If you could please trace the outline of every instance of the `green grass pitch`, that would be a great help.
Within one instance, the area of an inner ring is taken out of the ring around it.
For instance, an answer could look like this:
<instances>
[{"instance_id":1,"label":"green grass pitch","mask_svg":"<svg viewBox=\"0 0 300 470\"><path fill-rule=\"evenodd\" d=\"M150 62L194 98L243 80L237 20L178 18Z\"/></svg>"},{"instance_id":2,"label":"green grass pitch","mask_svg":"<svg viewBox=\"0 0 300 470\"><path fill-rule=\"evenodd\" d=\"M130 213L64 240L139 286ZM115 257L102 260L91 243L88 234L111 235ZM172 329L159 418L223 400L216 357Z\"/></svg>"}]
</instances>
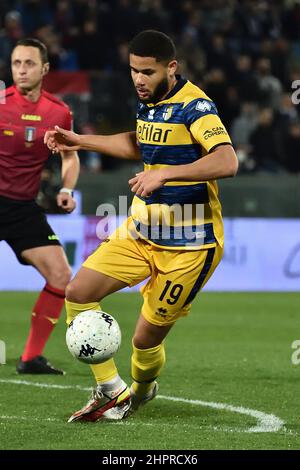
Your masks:
<instances>
[{"instance_id":1,"label":"green grass pitch","mask_svg":"<svg viewBox=\"0 0 300 470\"><path fill-rule=\"evenodd\" d=\"M160 379L159 396L135 415L121 422L81 423L66 424L67 418L87 400L89 392L81 388L93 386L93 380L89 367L74 360L66 349L64 338L66 328L62 318L46 348L45 354L53 364L66 370L67 375L63 377L16 375L15 364L22 349L29 326L29 314L37 294L29 293L1 292L0 337L7 344L7 364L0 367L0 449L103 449L107 450L144 449L300 449L300 423L299 400L300 365L292 365L292 342L300 337L299 293L203 293L198 296L189 317L178 322L166 341L167 362ZM102 308L116 317L120 324L123 336L122 346L116 357L120 373L124 379L130 382L131 337L141 304L140 294L119 293L111 296L103 301Z\"/></svg>"}]
</instances>

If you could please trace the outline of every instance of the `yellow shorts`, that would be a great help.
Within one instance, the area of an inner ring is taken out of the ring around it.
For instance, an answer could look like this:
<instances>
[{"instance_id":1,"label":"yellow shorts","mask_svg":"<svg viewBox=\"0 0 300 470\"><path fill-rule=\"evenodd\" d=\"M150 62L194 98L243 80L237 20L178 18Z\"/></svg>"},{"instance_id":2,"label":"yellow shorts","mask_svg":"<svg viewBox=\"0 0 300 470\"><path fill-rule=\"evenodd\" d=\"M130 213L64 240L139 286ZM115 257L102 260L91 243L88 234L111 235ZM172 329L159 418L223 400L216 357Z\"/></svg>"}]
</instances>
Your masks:
<instances>
[{"instance_id":1,"label":"yellow shorts","mask_svg":"<svg viewBox=\"0 0 300 470\"><path fill-rule=\"evenodd\" d=\"M166 250L155 246L143 240L126 237L120 238L115 236L119 229L115 233L99 246L93 254L83 263L84 267L95 270L109 276L124 282L129 286L133 286L150 277L147 283L140 289L144 299L141 314L151 323L157 325L166 325L174 323L180 317L188 315L192 301L211 276L222 258L223 248L218 245L216 247L194 251L174 250Z\"/></svg>"}]
</instances>

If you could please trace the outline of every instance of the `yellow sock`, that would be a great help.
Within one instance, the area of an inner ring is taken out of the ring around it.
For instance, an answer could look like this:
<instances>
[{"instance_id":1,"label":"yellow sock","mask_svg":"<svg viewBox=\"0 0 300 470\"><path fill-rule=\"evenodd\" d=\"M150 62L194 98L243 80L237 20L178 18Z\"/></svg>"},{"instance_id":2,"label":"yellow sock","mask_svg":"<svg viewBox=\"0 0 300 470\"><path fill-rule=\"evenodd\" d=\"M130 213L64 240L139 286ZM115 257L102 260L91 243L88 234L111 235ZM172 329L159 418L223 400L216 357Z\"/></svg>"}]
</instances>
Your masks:
<instances>
[{"instance_id":1,"label":"yellow sock","mask_svg":"<svg viewBox=\"0 0 300 470\"><path fill-rule=\"evenodd\" d=\"M93 302L84 304L80 304L72 302L65 300L65 306L67 315L66 322L68 326L74 318L80 313L87 310L101 309L100 306L99 302Z\"/></svg>"},{"instance_id":2,"label":"yellow sock","mask_svg":"<svg viewBox=\"0 0 300 470\"><path fill-rule=\"evenodd\" d=\"M147 349L138 349L133 345L133 352L131 360L131 372L133 380L133 389L136 394L141 396L146 394L153 388L153 383L158 376L165 362L165 352L163 343L155 347Z\"/></svg>"},{"instance_id":3,"label":"yellow sock","mask_svg":"<svg viewBox=\"0 0 300 470\"><path fill-rule=\"evenodd\" d=\"M94 375L97 382L98 383L109 381L118 375L118 372L113 359L112 359L100 364L90 365L92 371ZM67 324L69 325L72 320L80 313L87 310L96 309L101 309L98 302L93 302L84 304L80 304L72 302L65 300L65 306L67 314Z\"/></svg>"},{"instance_id":4,"label":"yellow sock","mask_svg":"<svg viewBox=\"0 0 300 470\"><path fill-rule=\"evenodd\" d=\"M109 359L109 360L103 363L99 364L90 365L92 371L95 377L97 383L101 383L109 381L116 377L118 375L118 371L116 367L115 363L113 359Z\"/></svg>"}]
</instances>

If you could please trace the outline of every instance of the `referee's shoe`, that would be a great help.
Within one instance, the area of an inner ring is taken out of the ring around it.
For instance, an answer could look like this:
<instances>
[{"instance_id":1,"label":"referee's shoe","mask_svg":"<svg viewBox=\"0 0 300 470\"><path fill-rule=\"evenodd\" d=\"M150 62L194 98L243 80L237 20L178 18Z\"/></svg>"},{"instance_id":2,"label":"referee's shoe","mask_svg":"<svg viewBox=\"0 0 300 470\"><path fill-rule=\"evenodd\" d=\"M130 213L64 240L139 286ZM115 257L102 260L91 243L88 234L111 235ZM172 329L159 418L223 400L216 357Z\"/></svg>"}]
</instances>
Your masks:
<instances>
[{"instance_id":1,"label":"referee's shoe","mask_svg":"<svg viewBox=\"0 0 300 470\"><path fill-rule=\"evenodd\" d=\"M38 356L28 361L23 361L21 357L17 364L16 369L17 373L22 374L48 374L61 375L65 375L65 371L54 368L46 358L42 356Z\"/></svg>"}]
</instances>

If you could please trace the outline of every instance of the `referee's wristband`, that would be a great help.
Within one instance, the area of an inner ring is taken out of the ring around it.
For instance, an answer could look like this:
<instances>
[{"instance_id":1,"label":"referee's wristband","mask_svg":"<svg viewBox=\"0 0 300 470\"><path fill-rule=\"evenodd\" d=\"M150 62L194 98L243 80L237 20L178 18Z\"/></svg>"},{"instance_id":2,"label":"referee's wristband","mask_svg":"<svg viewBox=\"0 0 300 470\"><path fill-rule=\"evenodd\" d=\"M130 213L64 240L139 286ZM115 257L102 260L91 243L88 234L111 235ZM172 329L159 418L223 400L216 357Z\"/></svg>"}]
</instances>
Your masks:
<instances>
[{"instance_id":1,"label":"referee's wristband","mask_svg":"<svg viewBox=\"0 0 300 470\"><path fill-rule=\"evenodd\" d=\"M72 189L66 188L64 187L60 189L59 193L66 193L70 195L72 198L74 194L74 193Z\"/></svg>"}]
</instances>

